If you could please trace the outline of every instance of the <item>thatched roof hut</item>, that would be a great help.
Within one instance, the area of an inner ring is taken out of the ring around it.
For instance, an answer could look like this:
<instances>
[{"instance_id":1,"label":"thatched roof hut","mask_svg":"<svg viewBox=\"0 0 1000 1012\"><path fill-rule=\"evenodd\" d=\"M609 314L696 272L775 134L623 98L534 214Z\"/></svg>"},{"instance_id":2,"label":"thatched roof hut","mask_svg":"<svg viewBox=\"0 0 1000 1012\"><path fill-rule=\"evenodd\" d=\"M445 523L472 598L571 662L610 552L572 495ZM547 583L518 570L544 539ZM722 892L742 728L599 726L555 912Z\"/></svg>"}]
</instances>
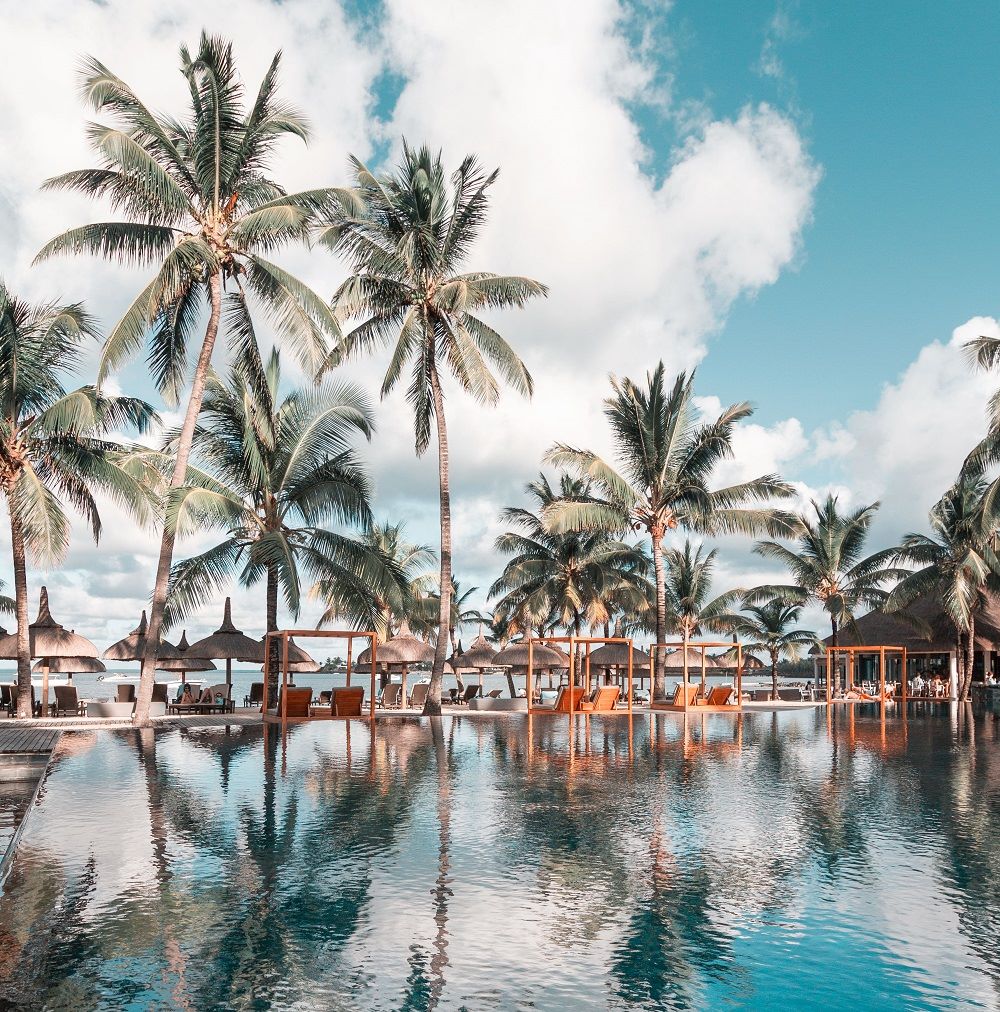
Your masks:
<instances>
[{"instance_id":1,"label":"thatched roof hut","mask_svg":"<svg viewBox=\"0 0 1000 1012\"><path fill-rule=\"evenodd\" d=\"M42 587L40 593L39 611L36 619L29 627L29 654L33 658L80 657L97 658L99 651L91 641L68 630L54 620L49 609L47 589ZM17 659L17 636L13 633L0 638L0 659Z\"/></svg>"},{"instance_id":2,"label":"thatched roof hut","mask_svg":"<svg viewBox=\"0 0 1000 1012\"><path fill-rule=\"evenodd\" d=\"M145 654L148 624L145 610L143 610L139 624L127 636L108 647L102 655L105 659L120 661L133 661L142 660ZM157 648L157 660L165 660L178 659L181 655L177 648L167 641L161 639Z\"/></svg>"}]
</instances>

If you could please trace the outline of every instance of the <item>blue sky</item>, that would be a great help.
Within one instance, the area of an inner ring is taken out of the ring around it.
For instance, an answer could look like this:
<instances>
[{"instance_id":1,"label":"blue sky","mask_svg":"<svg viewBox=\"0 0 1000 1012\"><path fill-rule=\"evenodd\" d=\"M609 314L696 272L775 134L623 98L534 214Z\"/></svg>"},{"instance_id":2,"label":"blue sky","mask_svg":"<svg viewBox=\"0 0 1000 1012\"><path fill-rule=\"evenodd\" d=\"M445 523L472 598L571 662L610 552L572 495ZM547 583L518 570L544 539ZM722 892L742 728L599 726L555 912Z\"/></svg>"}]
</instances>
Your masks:
<instances>
[{"instance_id":1,"label":"blue sky","mask_svg":"<svg viewBox=\"0 0 1000 1012\"><path fill-rule=\"evenodd\" d=\"M533 275L552 286L547 302L496 321L537 377L537 395L529 405L509 395L491 412L450 391L457 574L465 585L488 586L501 564L492 551L499 509L518 500L548 445L559 439L609 451L600 407L609 371L638 377L662 357L671 371L697 365L705 411L745 398L757 406L753 423L743 428L726 482L778 470L807 498L835 491L847 505L882 500L873 548L920 526L983 427L983 403L1000 378L974 374L962 358L962 341L996 332L995 181L1000 170L993 79L1000 9L989 4L751 2L732 4L630 0L379 0L238 0L175 0L167 14L150 3L59 1L29 8L0 0L16 30L1 88L1 149L16 153L0 178L0 273L27 297L82 297L109 327L134 294L142 276L83 259L30 268L32 255L53 233L106 213L75 197L39 193L42 178L91 163L73 69L82 53L98 55L159 109L174 110L185 100L175 53L203 28L230 33L250 89L279 45L284 49L283 94L308 112L314 128L311 146L282 146L274 170L288 188L346 182L349 152L380 165L395 156L402 136L441 147L450 165L470 150L502 169L489 224L469 266ZM156 540L108 510L107 535L96 549L80 530L62 569L45 575L81 625L99 626L113 639L132 628L151 581ZM365 451L378 492L379 515L404 519L415 541L437 540L434 459L414 459L410 413L401 395L377 404L378 437ZM744 541L722 545L718 589L774 578ZM324 294L333 292L344 269L323 253L289 252L282 260ZM376 359L345 371L375 399L384 363ZM141 361L118 377L122 388L154 397ZM260 625L254 594L238 593L235 608L245 627ZM199 635L218 620L213 613L191 622ZM10 551L0 524L0 560ZM207 548L194 538L180 553Z\"/></svg>"}]
</instances>

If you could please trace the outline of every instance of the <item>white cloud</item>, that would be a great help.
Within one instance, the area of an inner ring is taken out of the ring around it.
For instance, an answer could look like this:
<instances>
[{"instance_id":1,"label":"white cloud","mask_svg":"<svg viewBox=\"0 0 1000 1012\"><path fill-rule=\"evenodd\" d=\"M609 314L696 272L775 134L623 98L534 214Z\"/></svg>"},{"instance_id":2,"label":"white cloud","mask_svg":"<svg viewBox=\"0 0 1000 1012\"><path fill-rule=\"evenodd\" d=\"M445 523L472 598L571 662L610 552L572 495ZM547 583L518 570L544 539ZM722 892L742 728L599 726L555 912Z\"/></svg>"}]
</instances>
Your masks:
<instances>
[{"instance_id":1,"label":"white cloud","mask_svg":"<svg viewBox=\"0 0 1000 1012\"><path fill-rule=\"evenodd\" d=\"M360 40L335 2L246 0L236 5L180 0L167 15L145 4L106 3L9 6L8 21L17 28L0 94L8 114L0 124L0 145L18 153L0 185L17 227L0 231L0 253L13 280L30 295L58 293L86 298L110 323L140 280L90 260L61 261L28 274L29 259L47 238L70 224L95 219L95 209L72 196L37 193L42 178L89 162L73 70L79 53L97 54L160 108L174 109L184 100L175 51L182 40L194 46L200 27L231 33L251 87L276 47L285 47L284 95L311 114L316 139L308 150L291 143L282 148L278 176L290 186L343 181L348 150L367 158L381 139L406 137L442 147L451 167L469 150L503 171L493 193L493 213L471 266L529 274L551 285L550 299L499 322L537 378L537 395L530 404L508 394L495 412L481 409L455 390L448 390L456 507L456 572L465 582L483 585L495 574L487 549L496 533L492 517L536 472L541 452L556 438L607 450L601 407L608 372L640 376L661 357L672 371L696 365L737 299L752 295L796 262L820 173L792 120L768 105L749 105L732 120L704 116L675 152L664 180L645 173L648 155L627 105L645 102L684 113L655 64L659 42L648 32L631 46L615 0L515 1L500 5L482 0L387 1L384 21ZM411 537L432 543L437 537L434 457L414 461L409 409L400 395L378 409L379 433L371 449L381 513L409 515ZM138 571L117 590L127 628L146 593L156 545L142 553L125 521L108 525L100 556L134 558ZM746 456L768 470L790 459L803 437L791 420L772 431L750 426L740 437ZM324 254L301 254L288 259L323 294L332 291L341 268ZM372 86L384 68L403 76L404 85L387 124L374 117ZM77 538L66 570L95 572L102 562ZM370 391L378 388L378 363L363 363L348 370Z\"/></svg>"}]
</instances>

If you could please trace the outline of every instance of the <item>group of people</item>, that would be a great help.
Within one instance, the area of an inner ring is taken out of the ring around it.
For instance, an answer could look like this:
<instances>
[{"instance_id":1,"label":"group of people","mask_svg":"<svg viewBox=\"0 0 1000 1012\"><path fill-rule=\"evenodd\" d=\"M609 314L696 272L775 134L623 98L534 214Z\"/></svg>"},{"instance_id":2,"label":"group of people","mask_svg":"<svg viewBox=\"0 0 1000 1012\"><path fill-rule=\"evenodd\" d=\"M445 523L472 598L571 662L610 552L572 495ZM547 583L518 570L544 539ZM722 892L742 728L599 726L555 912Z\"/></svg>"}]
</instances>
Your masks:
<instances>
[{"instance_id":1,"label":"group of people","mask_svg":"<svg viewBox=\"0 0 1000 1012\"><path fill-rule=\"evenodd\" d=\"M938 673L926 678L919 671L910 682L909 695L914 697L946 698L950 693L949 683Z\"/></svg>"}]
</instances>

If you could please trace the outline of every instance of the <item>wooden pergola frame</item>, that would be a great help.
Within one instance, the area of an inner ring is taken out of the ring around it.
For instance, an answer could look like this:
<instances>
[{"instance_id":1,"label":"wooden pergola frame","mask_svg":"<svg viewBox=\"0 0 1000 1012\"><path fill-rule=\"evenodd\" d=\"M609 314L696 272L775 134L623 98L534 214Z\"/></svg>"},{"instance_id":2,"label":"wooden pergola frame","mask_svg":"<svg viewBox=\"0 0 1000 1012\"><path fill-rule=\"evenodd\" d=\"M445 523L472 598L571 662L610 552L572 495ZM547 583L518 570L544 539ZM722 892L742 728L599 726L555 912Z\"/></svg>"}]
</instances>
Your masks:
<instances>
[{"instance_id":1,"label":"wooden pergola frame","mask_svg":"<svg viewBox=\"0 0 1000 1012\"><path fill-rule=\"evenodd\" d=\"M633 639L624 637L578 637L570 636L531 637L527 638L528 658L526 680L526 692L528 713L553 713L549 707L533 707L533 660L534 644L565 643L569 645L568 687L569 691L569 716L577 712L586 712L589 716L592 711L576 711L573 705L573 690L575 683L576 648L581 645L586 649L583 663L584 685L585 691L589 694L591 677L590 662L590 654L592 645L626 644L628 648L627 677L628 684L627 705L627 713L632 714L632 704L634 675L633 654ZM607 667L621 667L613 665L603 665Z\"/></svg>"},{"instance_id":2,"label":"wooden pergola frame","mask_svg":"<svg viewBox=\"0 0 1000 1012\"><path fill-rule=\"evenodd\" d=\"M826 646L826 700L828 705L833 702L832 689L832 679L836 654L846 654L847 662L846 668L847 684L846 692L854 688L855 655L879 655L880 696L880 705L884 706L886 701L885 692L886 654L898 654L901 659L901 700L905 707L907 700L907 661L908 653L906 647L890 645L870 646Z\"/></svg>"},{"instance_id":3,"label":"wooden pergola frame","mask_svg":"<svg viewBox=\"0 0 1000 1012\"><path fill-rule=\"evenodd\" d=\"M724 712L742 709L742 697L743 653L741 641L688 641L682 640L650 644L651 676L654 669L655 659L655 651L667 648L680 648L685 652L682 667L684 691L683 696L683 705L675 706L660 701L660 705L650 695L650 709L662 710L687 711ZM737 655L735 682L736 702L722 707L698 705L691 707L687 705L690 669L687 660L687 648L701 649L701 672L702 694L705 690L707 673L706 658L706 649L722 647L728 650L736 649Z\"/></svg>"},{"instance_id":4,"label":"wooden pergola frame","mask_svg":"<svg viewBox=\"0 0 1000 1012\"><path fill-rule=\"evenodd\" d=\"M287 696L289 665L288 641L293 636L300 639L319 638L347 639L347 658L346 687L351 685L351 665L354 638L368 639L370 647L370 688L368 721L375 721L377 657L377 634L373 631L298 629L269 632L265 635L264 680L266 698L270 672L272 639L280 639L281 683L279 711L275 716L268 713L269 707L265 705L262 719L266 721L270 718L280 720L282 725L287 724ZM292 719L354 719L349 717L314 716L310 713L309 717Z\"/></svg>"}]
</instances>

